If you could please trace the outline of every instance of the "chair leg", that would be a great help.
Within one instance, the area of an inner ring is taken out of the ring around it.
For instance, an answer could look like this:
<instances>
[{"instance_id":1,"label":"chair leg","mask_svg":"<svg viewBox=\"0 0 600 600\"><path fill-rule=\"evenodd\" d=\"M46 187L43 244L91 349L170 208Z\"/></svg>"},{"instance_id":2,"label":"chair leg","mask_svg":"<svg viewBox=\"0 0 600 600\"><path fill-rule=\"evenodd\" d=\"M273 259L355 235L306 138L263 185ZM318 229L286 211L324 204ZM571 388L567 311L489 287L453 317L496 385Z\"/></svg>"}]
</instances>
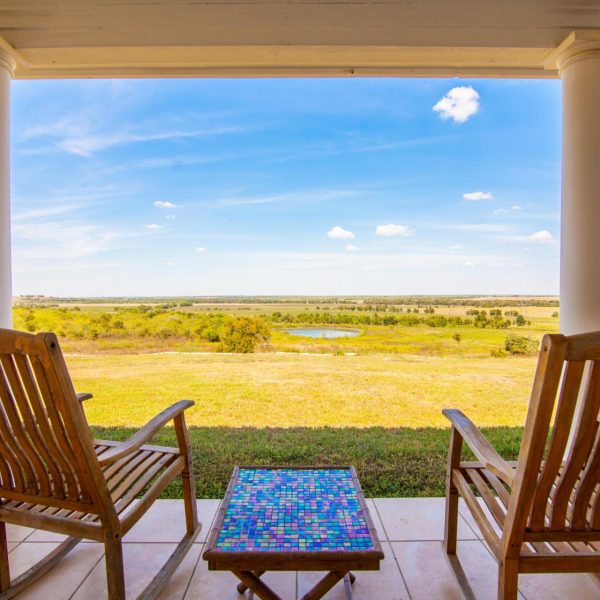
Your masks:
<instances>
[{"instance_id":1,"label":"chair leg","mask_svg":"<svg viewBox=\"0 0 600 600\"><path fill-rule=\"evenodd\" d=\"M10 577L8 553L8 549L6 529L6 525L4 522L0 522L0 592L6 591L10 586Z\"/></svg>"},{"instance_id":2,"label":"chair leg","mask_svg":"<svg viewBox=\"0 0 600 600\"><path fill-rule=\"evenodd\" d=\"M452 427L448 456L447 468L446 489L445 525L444 538L444 546L448 554L456 554L457 533L458 521L458 510L459 500L458 491L453 482L453 469L458 468L460 465L462 446L462 437L454 427Z\"/></svg>"},{"instance_id":3,"label":"chair leg","mask_svg":"<svg viewBox=\"0 0 600 600\"><path fill-rule=\"evenodd\" d=\"M197 530L198 526L195 480L192 462L192 451L188 431L183 412L174 419L174 424L179 448L181 453L185 460L185 466L181 474L183 489L187 534L192 534Z\"/></svg>"},{"instance_id":4,"label":"chair leg","mask_svg":"<svg viewBox=\"0 0 600 600\"><path fill-rule=\"evenodd\" d=\"M499 563L498 588L498 600L516 600L518 596L518 559L508 559L504 558Z\"/></svg>"},{"instance_id":5,"label":"chair leg","mask_svg":"<svg viewBox=\"0 0 600 600\"><path fill-rule=\"evenodd\" d=\"M125 589L123 560L122 543L120 536L107 531L104 538L106 571L107 580L108 600L125 600Z\"/></svg>"}]
</instances>

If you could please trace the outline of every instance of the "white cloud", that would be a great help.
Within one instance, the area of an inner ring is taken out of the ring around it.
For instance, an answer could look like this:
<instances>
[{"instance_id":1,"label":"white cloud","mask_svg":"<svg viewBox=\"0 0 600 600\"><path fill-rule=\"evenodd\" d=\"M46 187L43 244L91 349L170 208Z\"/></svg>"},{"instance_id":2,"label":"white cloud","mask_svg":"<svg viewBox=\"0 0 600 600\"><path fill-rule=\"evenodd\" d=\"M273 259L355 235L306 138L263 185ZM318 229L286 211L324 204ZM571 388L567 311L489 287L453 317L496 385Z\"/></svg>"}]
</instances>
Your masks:
<instances>
[{"instance_id":1,"label":"white cloud","mask_svg":"<svg viewBox=\"0 0 600 600\"><path fill-rule=\"evenodd\" d=\"M195 248L195 252L198 253L204 253L208 250L205 247L199 246Z\"/></svg>"},{"instance_id":2,"label":"white cloud","mask_svg":"<svg viewBox=\"0 0 600 600\"><path fill-rule=\"evenodd\" d=\"M519 205L514 205L510 208L514 211L521 211L522 209L523 208Z\"/></svg>"},{"instance_id":3,"label":"white cloud","mask_svg":"<svg viewBox=\"0 0 600 600\"><path fill-rule=\"evenodd\" d=\"M496 215L506 214L508 212L507 209L501 208L493 211L493 214Z\"/></svg>"},{"instance_id":4,"label":"white cloud","mask_svg":"<svg viewBox=\"0 0 600 600\"><path fill-rule=\"evenodd\" d=\"M161 208L168 208L172 209L177 207L177 205L171 202L167 201L156 201L152 204L156 207Z\"/></svg>"},{"instance_id":5,"label":"white cloud","mask_svg":"<svg viewBox=\"0 0 600 600\"><path fill-rule=\"evenodd\" d=\"M449 246L449 249L454 250L459 250L463 249L463 245L459 244L454 244Z\"/></svg>"},{"instance_id":6,"label":"white cloud","mask_svg":"<svg viewBox=\"0 0 600 600\"><path fill-rule=\"evenodd\" d=\"M538 243L550 243L555 241L554 236L547 230L541 230L528 236L528 240Z\"/></svg>"},{"instance_id":7,"label":"white cloud","mask_svg":"<svg viewBox=\"0 0 600 600\"><path fill-rule=\"evenodd\" d=\"M165 219L170 220L175 220L176 218L176 216L171 214L165 216Z\"/></svg>"},{"instance_id":8,"label":"white cloud","mask_svg":"<svg viewBox=\"0 0 600 600\"><path fill-rule=\"evenodd\" d=\"M159 230L163 228L161 225L156 224L152 223L154 224L147 224L146 227L149 230Z\"/></svg>"},{"instance_id":9,"label":"white cloud","mask_svg":"<svg viewBox=\"0 0 600 600\"><path fill-rule=\"evenodd\" d=\"M359 250L360 249L356 246L351 244L348 244L346 247L346 251L351 252L355 252Z\"/></svg>"},{"instance_id":10,"label":"white cloud","mask_svg":"<svg viewBox=\"0 0 600 600\"><path fill-rule=\"evenodd\" d=\"M353 232L346 230L339 226L334 226L329 232L328 230L327 236L332 239L339 239L343 240L348 239L354 239L355 235Z\"/></svg>"},{"instance_id":11,"label":"white cloud","mask_svg":"<svg viewBox=\"0 0 600 600\"><path fill-rule=\"evenodd\" d=\"M468 86L460 86L453 88L441 99L433 106L433 110L444 120L452 118L457 123L463 123L467 121L469 117L477 113L479 108L479 93L472 87Z\"/></svg>"},{"instance_id":12,"label":"white cloud","mask_svg":"<svg viewBox=\"0 0 600 600\"><path fill-rule=\"evenodd\" d=\"M463 196L464 200L471 201L493 200L493 196L491 192L475 191L476 192L464 193Z\"/></svg>"},{"instance_id":13,"label":"white cloud","mask_svg":"<svg viewBox=\"0 0 600 600\"><path fill-rule=\"evenodd\" d=\"M415 233L414 229L404 225L388 224L384 225L378 225L375 232L377 236L393 237L396 236L413 236Z\"/></svg>"},{"instance_id":14,"label":"white cloud","mask_svg":"<svg viewBox=\"0 0 600 600\"><path fill-rule=\"evenodd\" d=\"M466 265L464 266L472 267L476 266L477 263L476 263L472 261L468 261L464 263Z\"/></svg>"}]
</instances>

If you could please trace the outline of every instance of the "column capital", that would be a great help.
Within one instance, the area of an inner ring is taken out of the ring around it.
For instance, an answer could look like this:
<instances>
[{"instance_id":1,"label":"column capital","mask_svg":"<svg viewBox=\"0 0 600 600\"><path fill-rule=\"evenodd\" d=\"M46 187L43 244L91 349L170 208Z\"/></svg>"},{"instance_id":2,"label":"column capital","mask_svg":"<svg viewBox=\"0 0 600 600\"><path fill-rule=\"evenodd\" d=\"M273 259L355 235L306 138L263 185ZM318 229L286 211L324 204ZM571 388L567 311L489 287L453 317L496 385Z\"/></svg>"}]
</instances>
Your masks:
<instances>
[{"instance_id":1,"label":"column capital","mask_svg":"<svg viewBox=\"0 0 600 600\"><path fill-rule=\"evenodd\" d=\"M1 45L0 46L0 69L4 70L8 72L11 78L13 77L17 64L15 59L9 50Z\"/></svg>"},{"instance_id":2,"label":"column capital","mask_svg":"<svg viewBox=\"0 0 600 600\"><path fill-rule=\"evenodd\" d=\"M561 44L551 51L544 63L546 69L558 69L559 73L566 67L576 61L588 58L600 58L600 29L585 29L581 30L574 30L565 38Z\"/></svg>"}]
</instances>

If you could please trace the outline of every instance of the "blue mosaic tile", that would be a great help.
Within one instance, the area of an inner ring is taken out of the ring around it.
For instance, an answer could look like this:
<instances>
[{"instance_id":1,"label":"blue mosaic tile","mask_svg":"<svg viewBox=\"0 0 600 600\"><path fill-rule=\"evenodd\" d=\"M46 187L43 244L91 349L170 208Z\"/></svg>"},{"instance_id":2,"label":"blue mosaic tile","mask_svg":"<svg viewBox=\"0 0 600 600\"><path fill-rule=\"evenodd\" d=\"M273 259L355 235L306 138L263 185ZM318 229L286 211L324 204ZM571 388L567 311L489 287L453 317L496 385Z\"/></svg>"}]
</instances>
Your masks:
<instances>
[{"instance_id":1,"label":"blue mosaic tile","mask_svg":"<svg viewBox=\"0 0 600 600\"><path fill-rule=\"evenodd\" d=\"M216 549L222 551L347 551L370 550L374 548L362 507L349 469L245 469L241 469L217 540Z\"/></svg>"}]
</instances>

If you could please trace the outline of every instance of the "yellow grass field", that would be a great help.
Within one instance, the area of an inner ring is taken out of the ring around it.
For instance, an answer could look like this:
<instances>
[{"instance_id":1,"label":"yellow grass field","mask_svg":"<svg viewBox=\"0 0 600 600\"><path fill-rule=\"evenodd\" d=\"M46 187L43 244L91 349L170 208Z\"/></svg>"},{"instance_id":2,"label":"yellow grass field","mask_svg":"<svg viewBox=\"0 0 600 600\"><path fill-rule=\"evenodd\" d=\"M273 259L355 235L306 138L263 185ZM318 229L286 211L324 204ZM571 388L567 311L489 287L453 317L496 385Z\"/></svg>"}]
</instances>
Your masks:
<instances>
[{"instance_id":1,"label":"yellow grass field","mask_svg":"<svg viewBox=\"0 0 600 600\"><path fill-rule=\"evenodd\" d=\"M77 391L90 391L96 397L86 403L86 413L92 425L132 427L141 425L159 411L178 399L193 399L197 405L188 412L188 424L201 427L365 427L446 427L447 423L440 412L443 407L459 407L481 426L521 426L524 420L536 359L515 357L500 359L402 355L347 355L251 354L247 355L166 353L133 355L68 355L67 360Z\"/></svg>"}]
</instances>

